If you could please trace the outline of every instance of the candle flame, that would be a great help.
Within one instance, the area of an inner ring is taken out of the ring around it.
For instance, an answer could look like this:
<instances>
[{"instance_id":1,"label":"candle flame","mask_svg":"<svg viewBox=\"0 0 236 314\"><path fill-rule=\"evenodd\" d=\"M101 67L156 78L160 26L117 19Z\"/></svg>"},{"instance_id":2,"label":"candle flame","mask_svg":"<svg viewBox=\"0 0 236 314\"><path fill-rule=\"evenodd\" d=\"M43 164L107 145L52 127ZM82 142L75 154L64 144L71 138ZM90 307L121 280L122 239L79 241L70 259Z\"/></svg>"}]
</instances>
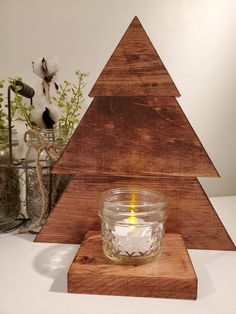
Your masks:
<instances>
[{"instance_id":1,"label":"candle flame","mask_svg":"<svg viewBox=\"0 0 236 314\"><path fill-rule=\"evenodd\" d=\"M129 223L133 225L136 224L137 224L137 218L134 216L132 216L128 218Z\"/></svg>"},{"instance_id":2,"label":"candle flame","mask_svg":"<svg viewBox=\"0 0 236 314\"><path fill-rule=\"evenodd\" d=\"M130 217L128 218L128 222L133 225L136 224L137 224L137 219L135 213L136 197L134 193L131 194L130 209L130 214L129 212Z\"/></svg>"}]
</instances>

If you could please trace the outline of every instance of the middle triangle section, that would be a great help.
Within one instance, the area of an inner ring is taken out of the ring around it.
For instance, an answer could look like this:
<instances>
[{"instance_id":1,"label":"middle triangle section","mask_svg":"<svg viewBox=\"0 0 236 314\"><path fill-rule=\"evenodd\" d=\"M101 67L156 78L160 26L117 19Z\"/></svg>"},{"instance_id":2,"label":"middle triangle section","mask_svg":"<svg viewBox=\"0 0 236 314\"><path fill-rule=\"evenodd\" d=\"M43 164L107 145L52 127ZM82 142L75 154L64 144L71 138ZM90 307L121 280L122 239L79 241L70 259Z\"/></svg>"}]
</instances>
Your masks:
<instances>
[{"instance_id":1,"label":"middle triangle section","mask_svg":"<svg viewBox=\"0 0 236 314\"><path fill-rule=\"evenodd\" d=\"M162 174L166 175L189 176L218 176L217 172L175 98L171 97L95 97L87 112L72 137L60 160L54 168L54 172L62 173L66 172L90 175L135 176L150 176Z\"/></svg>"}]
</instances>

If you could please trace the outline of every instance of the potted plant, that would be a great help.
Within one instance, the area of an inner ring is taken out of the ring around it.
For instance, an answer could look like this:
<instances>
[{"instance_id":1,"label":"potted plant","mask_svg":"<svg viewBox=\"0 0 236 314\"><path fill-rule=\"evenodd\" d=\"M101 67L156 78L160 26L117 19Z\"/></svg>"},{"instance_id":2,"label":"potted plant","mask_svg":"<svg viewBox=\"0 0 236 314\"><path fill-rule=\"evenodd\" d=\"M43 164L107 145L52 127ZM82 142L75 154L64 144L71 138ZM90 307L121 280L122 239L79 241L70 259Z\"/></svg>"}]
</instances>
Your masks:
<instances>
[{"instance_id":1,"label":"potted plant","mask_svg":"<svg viewBox=\"0 0 236 314\"><path fill-rule=\"evenodd\" d=\"M83 91L87 74L76 70L75 75L76 79L73 83L66 80L61 84L56 83L55 76L58 70L58 64L55 59L51 60L42 58L34 63L33 68L34 72L41 78L39 88L35 90L35 95L33 99L33 105L26 103L20 93L20 87L16 84L21 78L15 78L10 80L10 84L15 93L15 95L11 102L12 111L17 120L22 121L25 125L27 130L24 138L28 148L25 155L26 175L26 182L27 190L26 197L27 213L32 222L24 230L34 230L43 223L47 216L51 207L58 198L71 178L71 175L52 175L51 171L52 167L59 157L79 121L80 110L84 100Z\"/></svg>"},{"instance_id":2,"label":"potted plant","mask_svg":"<svg viewBox=\"0 0 236 314\"><path fill-rule=\"evenodd\" d=\"M35 91L35 95L33 98L33 104L27 102L21 94L21 85L22 79L18 77L9 79L9 85L14 92L14 95L11 100L11 109L13 121L21 121L25 126L27 130L24 137L27 147L21 166L25 169L26 177L26 210L31 222L21 231L31 231L42 224L45 220L51 207L62 192L72 176L68 175L63 176L57 175L52 175L51 171L52 167L59 157L62 151L72 134L79 121L80 110L84 100L83 91L87 74L76 70L75 75L76 79L73 83L66 80L61 84L57 83L55 77L58 70L58 63L55 58L49 59L41 58L33 64L33 70L41 79ZM7 116L3 109L3 93L0 93L0 138L5 131L5 138L8 139L8 129ZM4 81L0 81L0 87L3 86Z\"/></svg>"}]
</instances>

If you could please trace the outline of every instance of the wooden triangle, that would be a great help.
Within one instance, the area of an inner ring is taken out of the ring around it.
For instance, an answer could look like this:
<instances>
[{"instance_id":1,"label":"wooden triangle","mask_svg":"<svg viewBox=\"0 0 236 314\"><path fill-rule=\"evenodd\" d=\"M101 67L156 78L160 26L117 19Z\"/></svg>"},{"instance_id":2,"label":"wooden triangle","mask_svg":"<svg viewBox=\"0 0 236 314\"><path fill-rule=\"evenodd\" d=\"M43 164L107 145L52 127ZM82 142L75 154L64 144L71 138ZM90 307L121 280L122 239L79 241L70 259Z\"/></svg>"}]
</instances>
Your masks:
<instances>
[{"instance_id":1,"label":"wooden triangle","mask_svg":"<svg viewBox=\"0 0 236 314\"><path fill-rule=\"evenodd\" d=\"M167 196L168 204L168 219L166 229L166 233L181 233L185 241L187 248L208 249L217 249L234 250L235 247L224 228L215 211L205 194L196 178L174 177L136 178L102 177L82 177L78 174L70 183L43 227L37 237L36 241L60 243L81 243L86 233L90 230L100 230L100 223L98 213L101 193L108 189L129 186L136 186L157 189Z\"/></svg>"},{"instance_id":2,"label":"wooden triangle","mask_svg":"<svg viewBox=\"0 0 236 314\"><path fill-rule=\"evenodd\" d=\"M141 24L137 17L135 17L124 35L112 55L99 77L89 95L92 97L99 96L145 96L149 95L154 96L181 96L162 62Z\"/></svg>"},{"instance_id":3,"label":"wooden triangle","mask_svg":"<svg viewBox=\"0 0 236 314\"><path fill-rule=\"evenodd\" d=\"M217 172L188 121L174 97L164 97L160 98L150 97L96 97L93 101L73 136L62 157L55 167L54 172L67 172L91 175L97 175L101 174L123 176L154 176L162 174L184 176L218 176Z\"/></svg>"}]
</instances>

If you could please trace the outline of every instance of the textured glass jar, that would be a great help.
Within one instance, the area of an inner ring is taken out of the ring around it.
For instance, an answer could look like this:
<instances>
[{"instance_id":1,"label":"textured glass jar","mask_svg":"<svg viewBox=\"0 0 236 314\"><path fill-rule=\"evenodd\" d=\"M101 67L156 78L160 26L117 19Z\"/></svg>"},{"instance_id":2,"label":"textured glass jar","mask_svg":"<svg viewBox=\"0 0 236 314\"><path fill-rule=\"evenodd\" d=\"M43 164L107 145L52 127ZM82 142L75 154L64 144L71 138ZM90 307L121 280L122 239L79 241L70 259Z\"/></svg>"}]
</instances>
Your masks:
<instances>
[{"instance_id":1,"label":"textured glass jar","mask_svg":"<svg viewBox=\"0 0 236 314\"><path fill-rule=\"evenodd\" d=\"M119 188L106 191L102 195L100 214L102 228L103 242L103 250L105 255L116 263L136 265L146 263L151 261L160 254L162 246L162 241L164 233L164 226L166 218L166 201L164 196L160 193L153 190L137 188L129 188L127 189Z\"/></svg>"}]
</instances>

